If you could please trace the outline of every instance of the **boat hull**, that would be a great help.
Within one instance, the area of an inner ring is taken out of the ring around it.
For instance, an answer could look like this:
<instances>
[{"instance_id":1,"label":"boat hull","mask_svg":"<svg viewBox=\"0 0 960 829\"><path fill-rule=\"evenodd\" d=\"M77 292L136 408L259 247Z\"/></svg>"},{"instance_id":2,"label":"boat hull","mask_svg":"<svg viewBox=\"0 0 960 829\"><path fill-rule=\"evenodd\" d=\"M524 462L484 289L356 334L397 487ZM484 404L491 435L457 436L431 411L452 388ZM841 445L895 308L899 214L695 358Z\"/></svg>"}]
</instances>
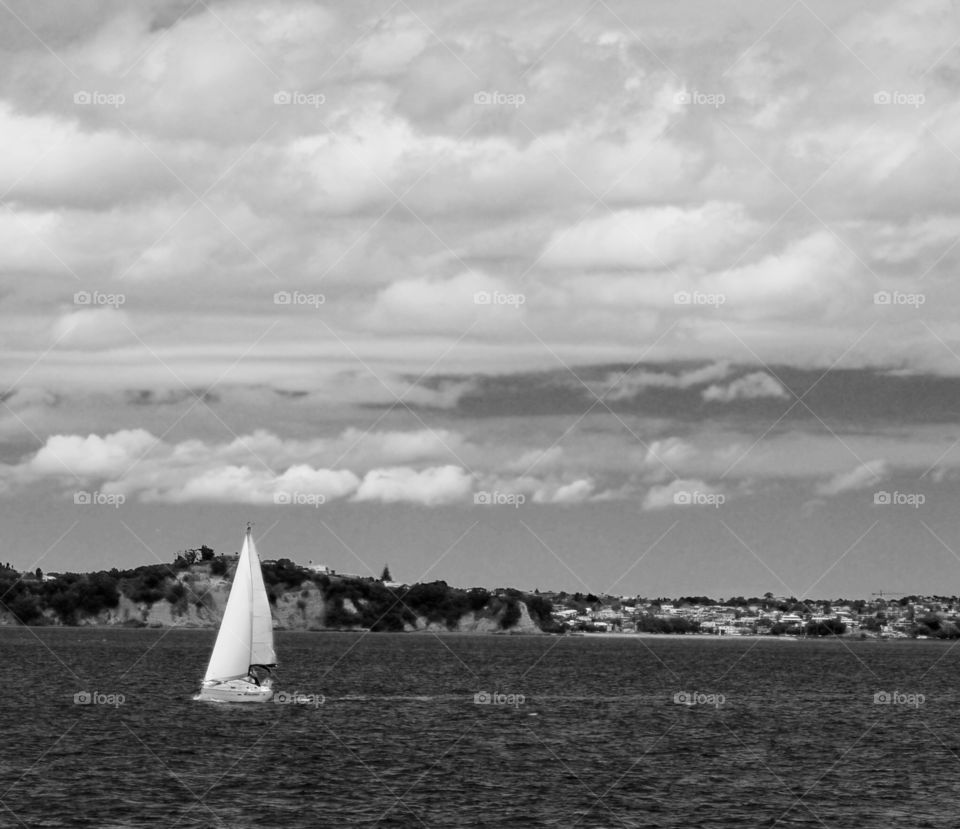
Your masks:
<instances>
[{"instance_id":1,"label":"boat hull","mask_svg":"<svg viewBox=\"0 0 960 829\"><path fill-rule=\"evenodd\" d=\"M199 701L218 702L251 703L264 703L270 701L274 694L273 688L266 684L259 685L243 680L229 680L222 682L212 682L203 684L199 693L194 699Z\"/></svg>"}]
</instances>

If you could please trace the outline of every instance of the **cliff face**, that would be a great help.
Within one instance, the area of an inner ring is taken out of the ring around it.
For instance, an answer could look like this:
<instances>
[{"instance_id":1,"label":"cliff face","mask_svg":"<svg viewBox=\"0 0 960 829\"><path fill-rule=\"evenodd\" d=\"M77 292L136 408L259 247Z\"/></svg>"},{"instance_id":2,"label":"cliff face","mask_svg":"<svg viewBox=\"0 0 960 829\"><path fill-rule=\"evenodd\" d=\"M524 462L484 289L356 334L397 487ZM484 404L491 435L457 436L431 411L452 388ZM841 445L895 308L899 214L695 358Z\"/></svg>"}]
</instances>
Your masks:
<instances>
[{"instance_id":1,"label":"cliff face","mask_svg":"<svg viewBox=\"0 0 960 829\"><path fill-rule=\"evenodd\" d=\"M230 581L221 577L209 577L205 574L194 572L178 579L186 589L183 598L175 602L161 600L151 603L137 603L122 595L116 608L105 610L94 616L86 616L78 621L83 625L144 625L150 627L184 627L205 628L218 626L229 595ZM271 607L275 628L294 630L319 630L324 628L323 622L326 606L320 589L314 584L306 582L301 587L283 592Z\"/></svg>"},{"instance_id":2,"label":"cliff face","mask_svg":"<svg viewBox=\"0 0 960 829\"><path fill-rule=\"evenodd\" d=\"M117 607L103 610L95 615L81 614L76 621L80 625L212 628L219 624L229 595L230 581L223 577L210 575L206 568L195 567L177 574L177 580L183 587L182 596L176 601L161 599L151 603L134 601L121 594ZM324 630L328 607L322 588L310 581L305 581L300 586L275 593L276 601L271 606L275 630ZM415 614L415 621L404 626L406 631L529 634L543 632L530 615L527 604L518 601L519 619L507 630L502 629L503 610L466 611L452 628L441 622L430 621L422 614ZM348 598L343 600L343 609L350 615L359 615L366 603L363 599L352 600ZM44 613L47 624L61 624L55 613L48 611ZM2 614L0 624L17 624L10 614Z\"/></svg>"},{"instance_id":3,"label":"cliff face","mask_svg":"<svg viewBox=\"0 0 960 829\"><path fill-rule=\"evenodd\" d=\"M519 601L520 618L513 626L506 630L502 630L501 623L502 614L489 614L468 612L461 617L459 622L452 630L455 632L517 634L543 633L541 629L531 618L526 604ZM404 628L409 631L442 632L449 632L451 629L444 624L435 622L428 622L423 616L418 616L416 625L408 625Z\"/></svg>"}]
</instances>

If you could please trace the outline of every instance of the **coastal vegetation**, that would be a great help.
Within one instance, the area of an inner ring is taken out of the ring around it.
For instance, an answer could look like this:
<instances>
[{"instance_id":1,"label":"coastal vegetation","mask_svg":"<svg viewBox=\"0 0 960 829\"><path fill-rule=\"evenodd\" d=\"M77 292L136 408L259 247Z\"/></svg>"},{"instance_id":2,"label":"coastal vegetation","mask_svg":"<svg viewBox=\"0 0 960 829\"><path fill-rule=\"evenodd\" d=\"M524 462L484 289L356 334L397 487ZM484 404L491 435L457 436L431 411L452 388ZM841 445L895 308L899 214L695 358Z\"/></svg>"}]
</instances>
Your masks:
<instances>
[{"instance_id":1,"label":"coastal vegetation","mask_svg":"<svg viewBox=\"0 0 960 829\"><path fill-rule=\"evenodd\" d=\"M317 573L284 558L261 563L269 601L275 608L286 596L296 596L296 606L305 611L312 588L322 599L322 627L337 629L367 629L373 631L401 631L429 625L455 631L465 618L488 620L488 628L506 631L515 629L523 616L521 604L527 605L531 622L541 630L556 630L550 600L513 589L490 591L480 588L464 590L441 581L389 586L381 579ZM141 608L167 602L172 617L182 617L192 605L199 610L216 608L211 592L215 580L228 577L233 558L217 555L207 545L177 554L173 564L146 565L128 570L114 570L83 574L20 573L10 566L0 567L0 611L13 623L28 625L89 623L105 611L115 610L123 597Z\"/></svg>"}]
</instances>

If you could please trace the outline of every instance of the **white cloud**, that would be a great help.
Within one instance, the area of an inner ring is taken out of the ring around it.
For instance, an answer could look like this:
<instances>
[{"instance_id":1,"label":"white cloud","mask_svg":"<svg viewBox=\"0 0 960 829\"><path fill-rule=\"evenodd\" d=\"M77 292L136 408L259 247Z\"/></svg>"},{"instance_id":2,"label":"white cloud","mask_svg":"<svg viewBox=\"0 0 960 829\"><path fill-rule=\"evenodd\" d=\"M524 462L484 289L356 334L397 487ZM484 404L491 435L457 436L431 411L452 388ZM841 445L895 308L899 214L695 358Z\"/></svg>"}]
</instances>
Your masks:
<instances>
[{"instance_id":1,"label":"white cloud","mask_svg":"<svg viewBox=\"0 0 960 829\"><path fill-rule=\"evenodd\" d=\"M191 502L215 502L257 504L266 504L272 501L269 474L245 466L227 465L199 473L181 482L172 482L170 486L163 489L148 489L143 494L143 500L150 502L182 503Z\"/></svg>"},{"instance_id":2,"label":"white cloud","mask_svg":"<svg viewBox=\"0 0 960 829\"><path fill-rule=\"evenodd\" d=\"M547 474L542 477L530 474L513 477L493 474L482 478L477 488L480 491L512 495L521 494L530 502L544 504L570 504L581 503L595 499L596 481L587 475L582 476ZM513 465L507 464L508 470Z\"/></svg>"},{"instance_id":3,"label":"white cloud","mask_svg":"<svg viewBox=\"0 0 960 829\"><path fill-rule=\"evenodd\" d=\"M77 310L65 313L57 319L52 332L54 341L59 348L87 349L105 348L121 344L126 344L135 339L131 332L126 312L108 307Z\"/></svg>"},{"instance_id":4,"label":"white cloud","mask_svg":"<svg viewBox=\"0 0 960 829\"><path fill-rule=\"evenodd\" d=\"M126 199L132 188L137 188L143 198L175 187L175 183L151 155L149 150L128 133L106 128L91 131L82 129L77 123L51 115L26 115L16 112L8 101L0 101L0 191L9 191L16 201L33 206L54 206L104 207ZM74 115L84 110L76 105Z\"/></svg>"},{"instance_id":5,"label":"white cloud","mask_svg":"<svg viewBox=\"0 0 960 829\"><path fill-rule=\"evenodd\" d=\"M542 503L569 504L580 503L590 499L595 489L595 481L588 479L579 479L566 484L557 486L551 490L542 488L535 492L533 498L534 502Z\"/></svg>"},{"instance_id":6,"label":"white cloud","mask_svg":"<svg viewBox=\"0 0 960 829\"><path fill-rule=\"evenodd\" d=\"M735 380L725 387L715 384L702 391L702 398L707 401L729 402L742 399L755 399L765 397L785 398L789 396L779 381L765 372L761 371L745 375Z\"/></svg>"},{"instance_id":7,"label":"white cloud","mask_svg":"<svg viewBox=\"0 0 960 829\"><path fill-rule=\"evenodd\" d=\"M677 268L686 265L716 264L717 260L732 251L742 250L747 241L759 235L760 224L748 216L741 204L710 202L695 208L672 206L626 210L584 221L573 227L559 230L546 246L544 256L546 264L564 268L585 269L602 269L657 270Z\"/></svg>"},{"instance_id":8,"label":"white cloud","mask_svg":"<svg viewBox=\"0 0 960 829\"><path fill-rule=\"evenodd\" d=\"M335 470L312 467L306 464L293 465L280 475L274 475L267 470L244 464L229 464L191 474L184 469L182 478L164 473L151 485L150 475L139 476L140 497L147 502L178 503L200 502L262 504L325 504L352 494L359 484L359 478L348 470ZM104 490L129 493L135 488L135 480L118 480L107 485Z\"/></svg>"},{"instance_id":9,"label":"white cloud","mask_svg":"<svg viewBox=\"0 0 960 829\"><path fill-rule=\"evenodd\" d=\"M75 475L87 478L106 478L124 473L137 462L139 458L156 444L156 438L144 429L116 431L103 437L93 434L83 437L76 435L52 435L25 465L25 471L35 475Z\"/></svg>"},{"instance_id":10,"label":"white cloud","mask_svg":"<svg viewBox=\"0 0 960 829\"><path fill-rule=\"evenodd\" d=\"M817 309L829 311L833 314L851 306L853 297L866 297L873 284L871 275L852 271L856 258L835 235L820 228L804 238L789 243L780 251L720 273L699 283L702 290L723 294L725 298L724 307L743 317L764 316L768 319L778 317L805 319L804 313Z\"/></svg>"},{"instance_id":11,"label":"white cloud","mask_svg":"<svg viewBox=\"0 0 960 829\"><path fill-rule=\"evenodd\" d=\"M595 383L597 392L607 400L614 401L632 398L647 388L661 388L684 389L729 376L731 369L728 363L716 363L710 365L673 374L667 372L635 371L624 374L611 373L607 377L602 387Z\"/></svg>"},{"instance_id":12,"label":"white cloud","mask_svg":"<svg viewBox=\"0 0 960 829\"><path fill-rule=\"evenodd\" d=\"M660 476L670 473L676 474L676 470L690 463L696 463L699 451L697 447L688 441L675 437L671 437L652 441L647 448L643 460L643 466L656 476Z\"/></svg>"},{"instance_id":13,"label":"white cloud","mask_svg":"<svg viewBox=\"0 0 960 829\"><path fill-rule=\"evenodd\" d=\"M862 464L849 471L836 474L828 480L817 485L815 490L818 495L825 496L833 496L847 491L867 488L881 483L890 474L890 465L886 460L876 459Z\"/></svg>"},{"instance_id":14,"label":"white cloud","mask_svg":"<svg viewBox=\"0 0 960 829\"><path fill-rule=\"evenodd\" d=\"M432 506L461 502L465 501L473 487L473 477L462 468L452 465L416 470L409 467L399 467L372 470L365 475L354 496L356 501L381 501L386 503L403 502Z\"/></svg>"},{"instance_id":15,"label":"white cloud","mask_svg":"<svg viewBox=\"0 0 960 829\"><path fill-rule=\"evenodd\" d=\"M464 334L469 330L474 333L501 331L518 327L526 300L526 295L510 286L505 280L470 270L447 279L425 278L400 279L382 289L375 297L373 306L365 318L368 324L377 329Z\"/></svg>"},{"instance_id":16,"label":"white cloud","mask_svg":"<svg viewBox=\"0 0 960 829\"><path fill-rule=\"evenodd\" d=\"M677 479L667 484L651 486L641 503L644 510L656 510L671 507L688 505L699 496L713 496L722 495L721 490L697 479Z\"/></svg>"},{"instance_id":17,"label":"white cloud","mask_svg":"<svg viewBox=\"0 0 960 829\"><path fill-rule=\"evenodd\" d=\"M542 471L556 470L562 462L564 455L563 447L555 445L542 450L536 449L527 450L514 461L508 461L506 467L508 471L524 474L533 470Z\"/></svg>"},{"instance_id":18,"label":"white cloud","mask_svg":"<svg viewBox=\"0 0 960 829\"><path fill-rule=\"evenodd\" d=\"M273 493L298 493L322 495L325 499L333 500L345 497L354 492L360 484L359 478L353 472L344 469L336 470L314 468L307 464L298 464L290 467L276 479L273 488Z\"/></svg>"},{"instance_id":19,"label":"white cloud","mask_svg":"<svg viewBox=\"0 0 960 829\"><path fill-rule=\"evenodd\" d=\"M414 431L366 432L350 427L336 441L345 462L363 468L380 465L395 465L417 462L444 460L449 462L461 460L461 455L472 455L474 448L466 444L462 435L454 431L446 429L422 429Z\"/></svg>"}]
</instances>

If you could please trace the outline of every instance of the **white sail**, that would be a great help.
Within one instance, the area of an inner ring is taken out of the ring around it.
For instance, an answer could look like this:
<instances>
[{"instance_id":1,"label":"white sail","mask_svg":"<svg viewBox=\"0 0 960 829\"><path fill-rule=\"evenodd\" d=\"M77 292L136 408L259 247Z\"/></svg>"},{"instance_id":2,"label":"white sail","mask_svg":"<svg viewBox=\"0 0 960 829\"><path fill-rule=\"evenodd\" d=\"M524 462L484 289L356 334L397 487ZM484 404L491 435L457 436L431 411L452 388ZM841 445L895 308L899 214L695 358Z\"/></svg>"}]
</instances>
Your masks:
<instances>
[{"instance_id":1,"label":"white sail","mask_svg":"<svg viewBox=\"0 0 960 829\"><path fill-rule=\"evenodd\" d=\"M252 537L248 536L250 549L252 605L251 620L251 646L249 664L273 665L277 662L274 647L273 621L258 555Z\"/></svg>"},{"instance_id":2,"label":"white sail","mask_svg":"<svg viewBox=\"0 0 960 829\"><path fill-rule=\"evenodd\" d=\"M215 680L221 681L245 677L251 664L273 665L276 661L273 643L272 621L259 559L251 536L248 530L239 559L225 610L204 681Z\"/></svg>"}]
</instances>

